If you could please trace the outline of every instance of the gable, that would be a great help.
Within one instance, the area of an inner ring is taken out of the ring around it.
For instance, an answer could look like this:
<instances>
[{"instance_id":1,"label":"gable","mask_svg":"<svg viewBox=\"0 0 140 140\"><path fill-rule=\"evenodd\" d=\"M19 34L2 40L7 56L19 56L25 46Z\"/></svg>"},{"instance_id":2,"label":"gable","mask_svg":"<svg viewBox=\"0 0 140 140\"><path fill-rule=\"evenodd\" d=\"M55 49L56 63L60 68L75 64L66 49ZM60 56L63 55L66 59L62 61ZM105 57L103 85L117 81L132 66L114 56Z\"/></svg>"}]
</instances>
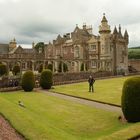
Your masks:
<instances>
[{"instance_id":1,"label":"gable","mask_svg":"<svg viewBox=\"0 0 140 140\"><path fill-rule=\"evenodd\" d=\"M97 38L94 36L92 36L90 40L89 39L88 43L91 44L95 42L97 42Z\"/></svg>"},{"instance_id":2,"label":"gable","mask_svg":"<svg viewBox=\"0 0 140 140\"><path fill-rule=\"evenodd\" d=\"M14 52L14 53L19 54L24 53L24 51L22 47L20 46L17 48L16 49Z\"/></svg>"}]
</instances>

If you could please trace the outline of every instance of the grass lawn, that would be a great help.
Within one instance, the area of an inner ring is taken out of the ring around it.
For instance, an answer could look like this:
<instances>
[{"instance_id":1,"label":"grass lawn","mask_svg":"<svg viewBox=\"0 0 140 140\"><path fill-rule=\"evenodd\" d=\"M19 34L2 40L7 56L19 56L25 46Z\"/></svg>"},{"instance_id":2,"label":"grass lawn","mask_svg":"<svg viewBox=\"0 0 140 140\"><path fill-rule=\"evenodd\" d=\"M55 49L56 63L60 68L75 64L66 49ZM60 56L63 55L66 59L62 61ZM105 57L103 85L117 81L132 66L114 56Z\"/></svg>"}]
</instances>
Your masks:
<instances>
[{"instance_id":1,"label":"grass lawn","mask_svg":"<svg viewBox=\"0 0 140 140\"><path fill-rule=\"evenodd\" d=\"M121 140L126 137L128 138L135 135L135 133L138 134L140 126L139 123L133 124L123 124L119 122L117 118L120 114L109 112L84 105L79 104L74 102L61 99L54 97L48 96L47 94L34 92L29 93L25 93L21 91L21 92L10 93L6 93L0 94L0 111L11 123L14 127L28 139L35 140L87 140L102 139L108 137L106 136L118 138L118 134L121 135ZM18 104L19 99L25 104L26 108L21 108ZM130 127L135 127L131 129L138 130L131 133L128 131Z\"/></svg>"},{"instance_id":2,"label":"grass lawn","mask_svg":"<svg viewBox=\"0 0 140 140\"><path fill-rule=\"evenodd\" d=\"M73 84L62 85L58 86L54 86L54 89L49 90L51 91L58 92L60 93L63 93L76 96L82 97L95 100L102 101L108 103L116 104L117 105L121 105L121 101L122 89L124 81L129 77L121 77L119 78L106 79L100 80L96 80L94 86L95 92L93 94L90 92L88 92L88 82L84 82Z\"/></svg>"}]
</instances>

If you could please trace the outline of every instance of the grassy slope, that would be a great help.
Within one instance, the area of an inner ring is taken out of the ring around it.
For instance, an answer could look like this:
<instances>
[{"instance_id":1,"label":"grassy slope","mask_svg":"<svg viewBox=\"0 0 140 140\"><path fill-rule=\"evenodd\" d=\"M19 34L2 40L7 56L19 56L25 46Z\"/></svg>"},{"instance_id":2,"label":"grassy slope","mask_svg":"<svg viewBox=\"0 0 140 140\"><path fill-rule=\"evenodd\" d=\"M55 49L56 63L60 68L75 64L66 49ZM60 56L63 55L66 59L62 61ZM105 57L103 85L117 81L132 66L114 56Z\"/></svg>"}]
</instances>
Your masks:
<instances>
[{"instance_id":1,"label":"grassy slope","mask_svg":"<svg viewBox=\"0 0 140 140\"><path fill-rule=\"evenodd\" d=\"M83 105L49 96L45 94L41 93L28 93L18 92L20 93L4 94L0 94L0 112L5 115L5 116L17 130L23 134L27 138L33 140L70 140L88 140L95 139L109 135L117 131L124 130L124 128L128 128L134 125L129 124L124 125L120 123L117 119L119 114L115 113L108 112L101 110L92 108L88 106ZM19 100L23 101L27 108L23 108L17 105L18 101ZM131 132L131 137L133 134Z\"/></svg>"},{"instance_id":2,"label":"grassy slope","mask_svg":"<svg viewBox=\"0 0 140 140\"><path fill-rule=\"evenodd\" d=\"M89 92L88 91L88 82L84 82L75 84L63 85L59 86L55 86L53 90L52 88L51 91L53 91L68 94L83 97L96 100L105 102L120 105L121 103L121 96L123 84L124 82L128 77L122 77L120 78L116 78L100 80L96 80L94 86L95 91L94 94L92 94Z\"/></svg>"}]
</instances>

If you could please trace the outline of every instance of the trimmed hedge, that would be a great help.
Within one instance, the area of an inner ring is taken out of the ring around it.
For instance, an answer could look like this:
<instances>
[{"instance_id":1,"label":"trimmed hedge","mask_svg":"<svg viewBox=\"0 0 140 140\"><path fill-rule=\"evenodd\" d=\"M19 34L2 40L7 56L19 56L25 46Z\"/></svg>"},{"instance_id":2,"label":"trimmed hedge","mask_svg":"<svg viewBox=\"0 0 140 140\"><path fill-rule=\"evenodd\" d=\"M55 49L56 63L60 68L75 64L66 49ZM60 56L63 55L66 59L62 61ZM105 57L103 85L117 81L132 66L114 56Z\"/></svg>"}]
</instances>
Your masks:
<instances>
[{"instance_id":1,"label":"trimmed hedge","mask_svg":"<svg viewBox=\"0 0 140 140\"><path fill-rule=\"evenodd\" d=\"M40 81L40 86L44 89L50 89L53 83L52 76L52 71L48 69L44 70L43 71L41 74Z\"/></svg>"},{"instance_id":2,"label":"trimmed hedge","mask_svg":"<svg viewBox=\"0 0 140 140\"><path fill-rule=\"evenodd\" d=\"M22 87L24 90L25 91L32 91L35 85L35 80L34 75L32 71L26 71L23 76L22 78L22 82L21 83Z\"/></svg>"},{"instance_id":3,"label":"trimmed hedge","mask_svg":"<svg viewBox=\"0 0 140 140\"><path fill-rule=\"evenodd\" d=\"M123 110L124 115L128 122L136 122L140 121L140 76L136 77L132 77L126 80L124 84L122 92L123 92L122 95L121 102L122 108L122 112Z\"/></svg>"}]
</instances>

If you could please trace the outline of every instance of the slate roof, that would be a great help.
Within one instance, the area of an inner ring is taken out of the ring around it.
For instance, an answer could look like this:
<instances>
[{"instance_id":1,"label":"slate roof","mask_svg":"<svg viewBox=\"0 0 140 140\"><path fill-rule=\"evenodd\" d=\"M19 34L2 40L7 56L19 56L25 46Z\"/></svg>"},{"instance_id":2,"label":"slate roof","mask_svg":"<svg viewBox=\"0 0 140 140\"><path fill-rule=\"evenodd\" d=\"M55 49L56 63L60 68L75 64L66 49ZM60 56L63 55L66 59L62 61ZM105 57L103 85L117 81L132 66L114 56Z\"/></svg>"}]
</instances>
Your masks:
<instances>
[{"instance_id":1,"label":"slate roof","mask_svg":"<svg viewBox=\"0 0 140 140\"><path fill-rule=\"evenodd\" d=\"M26 49L22 49L24 50L24 53L32 54L36 51L33 49L28 49L30 48Z\"/></svg>"},{"instance_id":2,"label":"slate roof","mask_svg":"<svg viewBox=\"0 0 140 140\"><path fill-rule=\"evenodd\" d=\"M0 54L8 54L9 50L9 44L0 44Z\"/></svg>"}]
</instances>

